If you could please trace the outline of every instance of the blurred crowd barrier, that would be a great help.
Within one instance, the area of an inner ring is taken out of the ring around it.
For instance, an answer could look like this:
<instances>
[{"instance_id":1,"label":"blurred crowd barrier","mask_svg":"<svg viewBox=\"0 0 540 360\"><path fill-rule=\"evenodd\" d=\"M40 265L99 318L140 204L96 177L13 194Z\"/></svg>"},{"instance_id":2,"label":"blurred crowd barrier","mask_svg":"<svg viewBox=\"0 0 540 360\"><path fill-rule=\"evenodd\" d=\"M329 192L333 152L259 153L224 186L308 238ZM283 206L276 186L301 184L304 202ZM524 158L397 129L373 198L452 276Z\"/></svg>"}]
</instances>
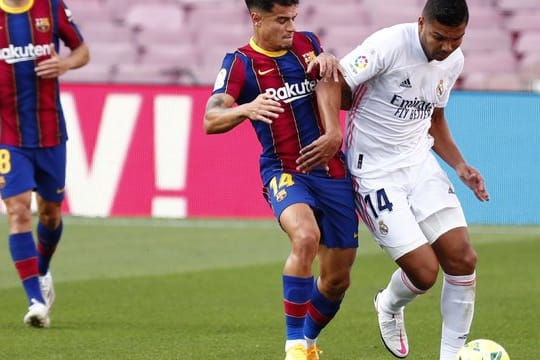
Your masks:
<instances>
[{"instance_id":1,"label":"blurred crowd barrier","mask_svg":"<svg viewBox=\"0 0 540 360\"><path fill-rule=\"evenodd\" d=\"M212 85L224 55L247 43L251 33L250 18L243 0L111 0L66 0L68 5L81 29L92 52L92 62L84 68L67 73L64 80L71 82L137 84ZM540 0L469 0L470 22L462 47L466 57L465 69L457 85L457 89L485 90L540 91ZM416 22L425 0L315 0L302 0L296 21L297 29L313 31L319 35L326 50L341 57L359 44L368 34L380 28L402 22Z\"/></svg>"}]
</instances>

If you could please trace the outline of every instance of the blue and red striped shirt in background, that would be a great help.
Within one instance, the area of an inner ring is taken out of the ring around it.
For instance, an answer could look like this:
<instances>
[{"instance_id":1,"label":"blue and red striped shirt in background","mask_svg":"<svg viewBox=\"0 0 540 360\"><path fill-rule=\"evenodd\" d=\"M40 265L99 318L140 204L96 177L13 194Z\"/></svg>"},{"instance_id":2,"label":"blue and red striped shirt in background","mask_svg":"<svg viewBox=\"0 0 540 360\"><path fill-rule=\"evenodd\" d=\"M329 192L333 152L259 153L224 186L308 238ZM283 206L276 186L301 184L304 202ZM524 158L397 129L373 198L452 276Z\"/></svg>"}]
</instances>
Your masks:
<instances>
[{"instance_id":1,"label":"blue and red striped shirt in background","mask_svg":"<svg viewBox=\"0 0 540 360\"><path fill-rule=\"evenodd\" d=\"M34 69L38 63L50 57L53 43L58 53L61 40L69 49L75 49L83 43L83 38L71 17L71 13L62 0L34 0L24 7L18 8L7 6L3 0L0 1L0 144L29 148L48 147L64 143L67 139L66 127L59 96L59 86L58 79L44 79L37 77Z\"/></svg>"}]
</instances>

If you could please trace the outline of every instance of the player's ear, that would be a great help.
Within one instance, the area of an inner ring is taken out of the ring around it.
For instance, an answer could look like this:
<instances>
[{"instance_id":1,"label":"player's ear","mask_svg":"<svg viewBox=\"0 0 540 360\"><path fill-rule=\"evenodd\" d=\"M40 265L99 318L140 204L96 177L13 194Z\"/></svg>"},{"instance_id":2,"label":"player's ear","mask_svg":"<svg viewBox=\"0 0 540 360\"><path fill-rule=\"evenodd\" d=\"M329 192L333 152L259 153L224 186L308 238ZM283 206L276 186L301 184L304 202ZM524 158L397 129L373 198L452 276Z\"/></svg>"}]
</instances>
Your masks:
<instances>
[{"instance_id":1,"label":"player's ear","mask_svg":"<svg viewBox=\"0 0 540 360\"><path fill-rule=\"evenodd\" d=\"M254 25L256 26L260 26L260 25L262 18L260 14L254 11L250 14Z\"/></svg>"}]
</instances>

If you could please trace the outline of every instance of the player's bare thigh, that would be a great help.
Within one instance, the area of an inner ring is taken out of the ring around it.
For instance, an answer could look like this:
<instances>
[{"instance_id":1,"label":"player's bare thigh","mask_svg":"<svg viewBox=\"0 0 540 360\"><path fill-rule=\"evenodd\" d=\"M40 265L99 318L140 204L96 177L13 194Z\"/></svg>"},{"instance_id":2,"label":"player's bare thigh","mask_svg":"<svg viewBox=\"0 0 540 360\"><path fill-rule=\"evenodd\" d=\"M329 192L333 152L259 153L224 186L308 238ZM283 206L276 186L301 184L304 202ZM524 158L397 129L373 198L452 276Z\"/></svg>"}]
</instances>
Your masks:
<instances>
[{"instance_id":1,"label":"player's bare thigh","mask_svg":"<svg viewBox=\"0 0 540 360\"><path fill-rule=\"evenodd\" d=\"M474 272L476 265L476 254L470 242L466 221L462 210L460 206L457 207L447 208L439 210L420 223L420 226L429 242L430 242L445 273L452 275L468 275Z\"/></svg>"}]
</instances>

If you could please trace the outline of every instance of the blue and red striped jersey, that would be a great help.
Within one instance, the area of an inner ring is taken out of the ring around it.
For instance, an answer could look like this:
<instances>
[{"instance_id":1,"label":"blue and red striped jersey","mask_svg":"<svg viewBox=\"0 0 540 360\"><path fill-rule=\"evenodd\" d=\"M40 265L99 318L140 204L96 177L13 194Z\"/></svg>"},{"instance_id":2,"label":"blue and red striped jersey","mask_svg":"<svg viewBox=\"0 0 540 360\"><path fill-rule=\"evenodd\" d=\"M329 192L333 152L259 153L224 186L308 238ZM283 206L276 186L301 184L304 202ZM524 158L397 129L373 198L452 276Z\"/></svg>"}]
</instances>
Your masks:
<instances>
[{"instance_id":1,"label":"blue and red striped jersey","mask_svg":"<svg viewBox=\"0 0 540 360\"><path fill-rule=\"evenodd\" d=\"M296 161L300 155L300 150L314 141L323 133L323 126L318 109L314 90L318 81L316 73L306 74L308 63L323 51L318 39L313 33L305 32L294 33L292 49L275 52L264 51L252 41L247 45L225 56L222 67L215 84L213 94L225 93L233 97L238 105L250 102L263 92L270 93L277 100L281 102L285 111L270 125L260 121L251 121L262 147L260 162L261 175L264 182L268 181L276 170L296 173ZM327 170L321 167L313 171L313 175L335 178L343 178L347 175L343 152L339 151L330 162Z\"/></svg>"},{"instance_id":2,"label":"blue and red striped jersey","mask_svg":"<svg viewBox=\"0 0 540 360\"><path fill-rule=\"evenodd\" d=\"M70 12L62 0L34 0L24 7L9 7L4 0L0 1L0 144L32 148L53 146L63 143L67 140L66 126L60 102L58 79L46 79L38 78L34 69L38 62L50 57L53 43L58 52L61 39L70 50L82 45L83 39L76 25L72 20Z\"/></svg>"}]
</instances>

